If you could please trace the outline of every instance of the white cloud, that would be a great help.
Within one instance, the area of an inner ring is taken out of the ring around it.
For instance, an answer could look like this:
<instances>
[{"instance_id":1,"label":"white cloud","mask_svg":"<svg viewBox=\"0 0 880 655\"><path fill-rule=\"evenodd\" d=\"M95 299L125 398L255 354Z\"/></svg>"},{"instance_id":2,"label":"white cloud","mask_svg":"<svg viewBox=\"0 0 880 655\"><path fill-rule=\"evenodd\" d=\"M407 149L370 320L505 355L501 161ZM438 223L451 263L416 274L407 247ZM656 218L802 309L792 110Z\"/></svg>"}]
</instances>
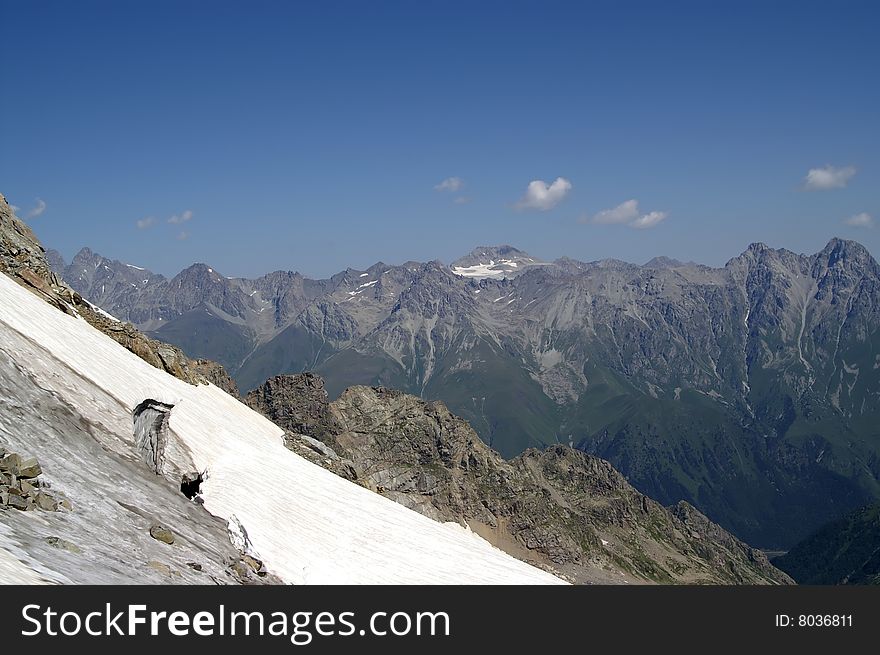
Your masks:
<instances>
[{"instance_id":1,"label":"white cloud","mask_svg":"<svg viewBox=\"0 0 880 655\"><path fill-rule=\"evenodd\" d=\"M861 212L850 217L844 221L846 225L857 227L873 227L873 220L872 216L865 212Z\"/></svg>"},{"instance_id":2,"label":"white cloud","mask_svg":"<svg viewBox=\"0 0 880 655\"><path fill-rule=\"evenodd\" d=\"M10 207L14 214L16 214L20 211L20 207L14 205L10 205Z\"/></svg>"},{"instance_id":3,"label":"white cloud","mask_svg":"<svg viewBox=\"0 0 880 655\"><path fill-rule=\"evenodd\" d=\"M181 231L177 236L177 240L182 241L188 239L189 235L189 233L185 231Z\"/></svg>"},{"instance_id":4,"label":"white cloud","mask_svg":"<svg viewBox=\"0 0 880 655\"><path fill-rule=\"evenodd\" d=\"M27 213L26 218L30 219L38 217L44 213L47 207L46 201L45 203L41 198L36 198L36 206Z\"/></svg>"},{"instance_id":5,"label":"white cloud","mask_svg":"<svg viewBox=\"0 0 880 655\"><path fill-rule=\"evenodd\" d=\"M852 166L848 166L841 168L836 168L830 165L820 168L810 169L805 177L805 189L810 190L827 190L845 187L850 179L857 173L856 168Z\"/></svg>"},{"instance_id":6,"label":"white cloud","mask_svg":"<svg viewBox=\"0 0 880 655\"><path fill-rule=\"evenodd\" d=\"M632 228L641 229L648 229L654 227L667 218L668 212L654 211L640 215L638 199L630 199L612 208L603 210L595 214L591 220L585 216L580 221L584 223L591 222L599 224L612 224L627 225Z\"/></svg>"},{"instance_id":7,"label":"white cloud","mask_svg":"<svg viewBox=\"0 0 880 655\"><path fill-rule=\"evenodd\" d=\"M181 224L185 223L189 221L193 218L193 212L190 210L186 210L177 216L177 214L170 217L167 222L170 224Z\"/></svg>"},{"instance_id":8,"label":"white cloud","mask_svg":"<svg viewBox=\"0 0 880 655\"><path fill-rule=\"evenodd\" d=\"M155 222L155 218L151 216L150 217L146 217L142 219L137 220L136 223L137 228L141 230L146 229L153 226Z\"/></svg>"},{"instance_id":9,"label":"white cloud","mask_svg":"<svg viewBox=\"0 0 880 655\"><path fill-rule=\"evenodd\" d=\"M613 224L628 223L639 217L638 200L634 199L630 199L613 208L604 210L599 212L593 216L593 222L601 224Z\"/></svg>"},{"instance_id":10,"label":"white cloud","mask_svg":"<svg viewBox=\"0 0 880 655\"><path fill-rule=\"evenodd\" d=\"M453 202L460 205L469 203L471 199L469 197L461 196L460 196L455 198Z\"/></svg>"},{"instance_id":11,"label":"white cloud","mask_svg":"<svg viewBox=\"0 0 880 655\"><path fill-rule=\"evenodd\" d=\"M458 177L449 177L433 187L437 191L447 191L455 193L464 187L464 181Z\"/></svg>"},{"instance_id":12,"label":"white cloud","mask_svg":"<svg viewBox=\"0 0 880 655\"><path fill-rule=\"evenodd\" d=\"M667 212L657 211L653 211L637 218L629 224L630 227L638 229L648 229L654 227L667 218L668 214Z\"/></svg>"},{"instance_id":13,"label":"white cloud","mask_svg":"<svg viewBox=\"0 0 880 655\"><path fill-rule=\"evenodd\" d=\"M534 180L529 183L525 195L518 202L515 207L520 210L525 210L532 209L542 211L548 211L557 205L568 193L572 189L572 184L566 179L562 177L558 177L553 183L548 186L543 180Z\"/></svg>"}]
</instances>

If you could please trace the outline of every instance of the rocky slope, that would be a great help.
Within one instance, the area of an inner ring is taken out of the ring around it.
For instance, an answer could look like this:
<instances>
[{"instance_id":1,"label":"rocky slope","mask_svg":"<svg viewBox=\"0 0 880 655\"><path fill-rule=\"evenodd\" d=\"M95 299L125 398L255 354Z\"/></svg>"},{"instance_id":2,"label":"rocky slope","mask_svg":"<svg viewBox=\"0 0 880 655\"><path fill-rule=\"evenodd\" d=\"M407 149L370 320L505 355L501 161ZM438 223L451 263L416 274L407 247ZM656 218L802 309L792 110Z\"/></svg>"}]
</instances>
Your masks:
<instances>
[{"instance_id":1,"label":"rocky slope","mask_svg":"<svg viewBox=\"0 0 880 655\"><path fill-rule=\"evenodd\" d=\"M376 265L364 271L348 269L326 280L310 280L296 273L277 272L255 280L231 280L200 264L169 280L145 272L135 281L130 266L84 251L65 270L75 289L111 313L182 347L190 355L218 360L229 368L243 390L251 390L273 375L312 370L322 375L333 398L353 384L386 386L444 402L457 414L467 419L485 442L509 458L531 448L564 442L611 461L639 490L669 506L684 499L747 541L767 547L787 548L833 517L880 497L880 445L875 428L880 418L880 267L858 243L833 239L817 254L801 255L755 243L720 269L655 257L643 267L616 260L541 262L509 246L479 248L449 267L437 262Z\"/></svg>"},{"instance_id":2,"label":"rocky slope","mask_svg":"<svg viewBox=\"0 0 880 655\"><path fill-rule=\"evenodd\" d=\"M293 441L300 435L318 439L331 450L328 459L348 461L357 482L438 521L453 521L466 525L514 556L562 574L575 582L606 582L789 583L788 577L770 565L762 553L743 544L688 505L668 510L634 489L608 462L566 446L530 450L507 462L483 443L467 422L451 414L442 402L425 402L414 396L383 388L353 387L331 404L319 376L307 374L275 377L246 396L246 403L289 432Z\"/></svg>"}]
</instances>

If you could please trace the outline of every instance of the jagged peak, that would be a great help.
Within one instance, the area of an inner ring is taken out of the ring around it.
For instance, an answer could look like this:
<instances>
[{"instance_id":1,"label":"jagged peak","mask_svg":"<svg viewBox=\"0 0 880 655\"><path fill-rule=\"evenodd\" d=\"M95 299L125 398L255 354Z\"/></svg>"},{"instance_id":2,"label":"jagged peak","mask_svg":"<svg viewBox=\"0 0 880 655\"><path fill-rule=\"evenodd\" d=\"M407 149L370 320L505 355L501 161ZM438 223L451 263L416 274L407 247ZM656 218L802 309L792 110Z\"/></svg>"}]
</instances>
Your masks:
<instances>
[{"instance_id":1,"label":"jagged peak","mask_svg":"<svg viewBox=\"0 0 880 655\"><path fill-rule=\"evenodd\" d=\"M828 242L819 255L833 255L853 257L853 256L870 258L871 256L868 250L860 243L856 241L833 237Z\"/></svg>"}]
</instances>

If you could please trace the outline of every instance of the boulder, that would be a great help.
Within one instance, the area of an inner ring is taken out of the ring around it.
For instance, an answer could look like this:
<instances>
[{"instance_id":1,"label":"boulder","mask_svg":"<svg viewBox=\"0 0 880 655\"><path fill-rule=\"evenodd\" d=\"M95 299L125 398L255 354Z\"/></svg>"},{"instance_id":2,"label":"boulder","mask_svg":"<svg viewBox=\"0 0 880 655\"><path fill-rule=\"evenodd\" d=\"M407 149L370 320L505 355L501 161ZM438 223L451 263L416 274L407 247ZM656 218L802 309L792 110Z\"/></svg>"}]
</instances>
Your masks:
<instances>
[{"instance_id":1,"label":"boulder","mask_svg":"<svg viewBox=\"0 0 880 655\"><path fill-rule=\"evenodd\" d=\"M8 453L0 459L0 471L5 472L14 473L22 461L19 455L14 453Z\"/></svg>"},{"instance_id":2,"label":"boulder","mask_svg":"<svg viewBox=\"0 0 880 655\"><path fill-rule=\"evenodd\" d=\"M19 487L24 495L31 495L36 491L36 487L32 484L26 480L23 479L19 481Z\"/></svg>"},{"instance_id":3,"label":"boulder","mask_svg":"<svg viewBox=\"0 0 880 655\"><path fill-rule=\"evenodd\" d=\"M260 560L245 553L242 557L242 561L246 564L252 569L254 573L263 574L263 562Z\"/></svg>"},{"instance_id":4,"label":"boulder","mask_svg":"<svg viewBox=\"0 0 880 655\"><path fill-rule=\"evenodd\" d=\"M32 504L27 501L29 500L19 495L9 494L6 504L10 507L17 509L21 511L26 511L32 508Z\"/></svg>"},{"instance_id":5,"label":"boulder","mask_svg":"<svg viewBox=\"0 0 880 655\"><path fill-rule=\"evenodd\" d=\"M174 535L172 531L160 525L153 525L149 531L150 536L158 541L165 543L170 545L174 543Z\"/></svg>"},{"instance_id":6,"label":"boulder","mask_svg":"<svg viewBox=\"0 0 880 655\"><path fill-rule=\"evenodd\" d=\"M57 503L53 497L43 492L38 492L34 500L37 508L46 511L55 511L57 508Z\"/></svg>"},{"instance_id":7,"label":"boulder","mask_svg":"<svg viewBox=\"0 0 880 655\"><path fill-rule=\"evenodd\" d=\"M37 478L42 472L41 466L36 458L21 459L16 472L15 473L21 478Z\"/></svg>"}]
</instances>

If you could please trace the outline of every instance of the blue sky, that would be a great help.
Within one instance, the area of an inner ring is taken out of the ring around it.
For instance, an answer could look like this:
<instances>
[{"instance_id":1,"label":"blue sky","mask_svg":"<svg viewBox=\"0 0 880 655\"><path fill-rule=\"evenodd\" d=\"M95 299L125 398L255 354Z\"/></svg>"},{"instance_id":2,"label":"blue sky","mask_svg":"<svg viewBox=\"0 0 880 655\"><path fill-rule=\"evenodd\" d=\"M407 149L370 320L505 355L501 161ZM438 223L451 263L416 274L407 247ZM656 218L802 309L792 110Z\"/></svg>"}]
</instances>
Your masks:
<instances>
[{"instance_id":1,"label":"blue sky","mask_svg":"<svg viewBox=\"0 0 880 655\"><path fill-rule=\"evenodd\" d=\"M0 189L48 246L70 258L81 246L167 274L200 260L231 276L253 276L281 268L318 276L382 261L453 259L476 246L510 243L548 260L563 255L585 260L614 257L640 263L657 254L720 265L755 240L801 252L816 252L834 235L859 240L876 255L880 250L880 41L880 4L873 2L352 2L0 2L0 77L2 84Z\"/></svg>"}]
</instances>

